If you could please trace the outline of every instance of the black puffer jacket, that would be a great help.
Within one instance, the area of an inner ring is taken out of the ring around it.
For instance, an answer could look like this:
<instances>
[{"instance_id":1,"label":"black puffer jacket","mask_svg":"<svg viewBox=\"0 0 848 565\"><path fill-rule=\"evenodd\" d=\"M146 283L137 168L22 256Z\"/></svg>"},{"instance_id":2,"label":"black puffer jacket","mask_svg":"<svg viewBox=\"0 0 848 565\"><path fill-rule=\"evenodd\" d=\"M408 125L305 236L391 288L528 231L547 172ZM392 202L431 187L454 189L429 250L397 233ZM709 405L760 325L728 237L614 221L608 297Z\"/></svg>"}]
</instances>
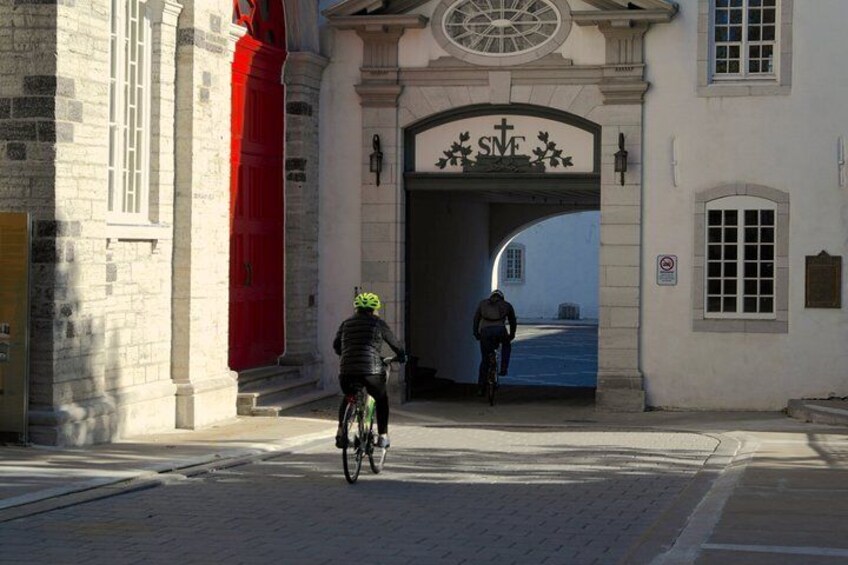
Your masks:
<instances>
[{"instance_id":1,"label":"black puffer jacket","mask_svg":"<svg viewBox=\"0 0 848 565\"><path fill-rule=\"evenodd\" d=\"M354 376L383 374L385 370L382 362L381 351L384 341L396 353L401 362L405 362L405 353L402 346L397 340L386 322L377 316L366 312L358 312L353 316L346 320L340 325L333 344L335 352L341 356L340 363L340 374L346 376Z\"/></svg>"}]
</instances>

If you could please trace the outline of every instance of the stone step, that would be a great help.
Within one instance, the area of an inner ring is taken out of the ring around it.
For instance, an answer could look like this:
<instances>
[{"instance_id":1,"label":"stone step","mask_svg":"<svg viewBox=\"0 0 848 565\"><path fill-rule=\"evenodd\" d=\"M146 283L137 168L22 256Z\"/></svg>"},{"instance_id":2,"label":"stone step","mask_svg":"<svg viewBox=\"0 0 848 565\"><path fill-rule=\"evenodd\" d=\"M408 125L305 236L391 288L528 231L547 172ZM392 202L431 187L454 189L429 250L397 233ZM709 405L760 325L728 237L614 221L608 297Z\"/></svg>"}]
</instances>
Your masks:
<instances>
[{"instance_id":1,"label":"stone step","mask_svg":"<svg viewBox=\"0 0 848 565\"><path fill-rule=\"evenodd\" d=\"M316 389L310 392L301 394L283 401L279 401L273 404L254 407L250 415L257 417L279 417L283 411L318 400L336 395L336 391L329 391L320 389Z\"/></svg>"},{"instance_id":2,"label":"stone step","mask_svg":"<svg viewBox=\"0 0 848 565\"><path fill-rule=\"evenodd\" d=\"M300 375L300 368L296 366L283 366L273 365L239 372L238 379L239 392L250 392L254 390L262 389L268 382L299 379Z\"/></svg>"},{"instance_id":3,"label":"stone step","mask_svg":"<svg viewBox=\"0 0 848 565\"><path fill-rule=\"evenodd\" d=\"M286 377L275 379L251 382L247 390L240 389L237 399L237 411L239 415L252 415L255 408L259 406L269 405L279 400L283 400L305 393L311 392L317 388L319 381L315 378L308 377L296 378L290 378Z\"/></svg>"},{"instance_id":4,"label":"stone step","mask_svg":"<svg viewBox=\"0 0 848 565\"><path fill-rule=\"evenodd\" d=\"M819 400L811 399L791 399L788 404L788 414L793 418L812 423L833 425L848 426L848 400L836 399L823 399Z\"/></svg>"}]
</instances>

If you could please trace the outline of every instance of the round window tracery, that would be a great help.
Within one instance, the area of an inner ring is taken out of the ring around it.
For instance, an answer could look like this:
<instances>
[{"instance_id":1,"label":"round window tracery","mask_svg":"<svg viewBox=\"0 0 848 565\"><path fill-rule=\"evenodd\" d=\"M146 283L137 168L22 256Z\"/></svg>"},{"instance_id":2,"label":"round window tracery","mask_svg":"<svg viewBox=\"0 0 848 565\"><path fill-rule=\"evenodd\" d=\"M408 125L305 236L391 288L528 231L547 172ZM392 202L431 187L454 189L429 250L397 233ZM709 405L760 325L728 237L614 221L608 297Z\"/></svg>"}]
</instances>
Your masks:
<instances>
[{"instance_id":1,"label":"round window tracery","mask_svg":"<svg viewBox=\"0 0 848 565\"><path fill-rule=\"evenodd\" d=\"M541 57L551 52L562 44L570 31L571 21L570 9L566 0L442 0L433 16L433 30L436 40L451 54L468 62L485 65L507 65L524 63Z\"/></svg>"},{"instance_id":2,"label":"round window tracery","mask_svg":"<svg viewBox=\"0 0 848 565\"><path fill-rule=\"evenodd\" d=\"M552 40L562 23L561 15L550 0L457 0L446 12L443 21L444 31L449 40L459 47L472 53L499 56L509 56L528 52Z\"/></svg>"}]
</instances>

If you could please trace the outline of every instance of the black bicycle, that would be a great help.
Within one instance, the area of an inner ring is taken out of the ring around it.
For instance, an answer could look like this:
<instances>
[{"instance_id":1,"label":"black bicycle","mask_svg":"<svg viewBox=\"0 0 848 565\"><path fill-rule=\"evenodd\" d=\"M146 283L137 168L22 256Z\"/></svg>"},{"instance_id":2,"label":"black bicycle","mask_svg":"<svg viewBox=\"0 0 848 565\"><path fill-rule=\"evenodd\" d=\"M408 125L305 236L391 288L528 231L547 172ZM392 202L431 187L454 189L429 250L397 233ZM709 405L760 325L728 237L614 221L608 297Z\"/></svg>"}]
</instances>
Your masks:
<instances>
[{"instance_id":1,"label":"black bicycle","mask_svg":"<svg viewBox=\"0 0 848 565\"><path fill-rule=\"evenodd\" d=\"M498 387L498 374L497 370L498 364L498 358L497 349L489 353L487 357L487 366L488 364L486 387L486 393L490 406L494 406L495 400L495 394Z\"/></svg>"},{"instance_id":2,"label":"black bicycle","mask_svg":"<svg viewBox=\"0 0 848 565\"><path fill-rule=\"evenodd\" d=\"M354 393L346 395L347 404L342 424L343 444L342 450L343 468L346 480L352 484L356 482L360 473L363 460L367 456L371 470L375 474L379 474L383 468L388 449L377 445L378 435L375 429L376 424L375 419L376 400L367 393L364 385L358 384ZM395 361L396 357L382 359L386 369L386 381L390 373L391 363Z\"/></svg>"}]
</instances>

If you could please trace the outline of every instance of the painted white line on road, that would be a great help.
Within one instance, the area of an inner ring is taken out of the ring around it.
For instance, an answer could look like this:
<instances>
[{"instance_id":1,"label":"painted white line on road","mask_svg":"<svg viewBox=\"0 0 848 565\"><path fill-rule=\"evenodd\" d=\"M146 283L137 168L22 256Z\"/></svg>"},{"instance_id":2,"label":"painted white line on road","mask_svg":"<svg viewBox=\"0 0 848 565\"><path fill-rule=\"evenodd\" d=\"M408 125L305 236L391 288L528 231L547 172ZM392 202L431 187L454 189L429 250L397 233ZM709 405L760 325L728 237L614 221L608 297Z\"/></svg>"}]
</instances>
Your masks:
<instances>
[{"instance_id":1,"label":"painted white line on road","mask_svg":"<svg viewBox=\"0 0 848 565\"><path fill-rule=\"evenodd\" d=\"M775 546L763 545L723 544L703 544L701 549L711 550L781 554L838 557L848 557L848 549L838 548L816 547Z\"/></svg>"}]
</instances>

